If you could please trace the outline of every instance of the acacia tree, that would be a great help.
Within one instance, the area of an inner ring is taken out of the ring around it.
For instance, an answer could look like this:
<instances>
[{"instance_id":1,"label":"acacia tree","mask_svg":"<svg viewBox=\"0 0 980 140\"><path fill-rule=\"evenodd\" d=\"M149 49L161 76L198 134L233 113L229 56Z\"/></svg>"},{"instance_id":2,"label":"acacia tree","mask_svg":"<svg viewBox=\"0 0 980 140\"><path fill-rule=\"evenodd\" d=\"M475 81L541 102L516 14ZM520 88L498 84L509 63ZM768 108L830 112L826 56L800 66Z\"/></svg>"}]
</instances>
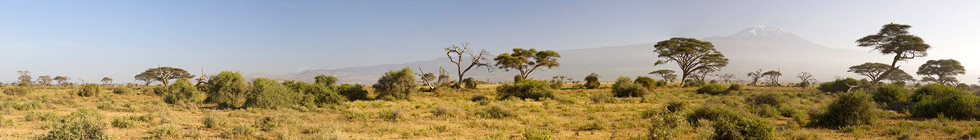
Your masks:
<instances>
[{"instance_id":1,"label":"acacia tree","mask_svg":"<svg viewBox=\"0 0 980 140\"><path fill-rule=\"evenodd\" d=\"M50 76L44 75L43 76L39 76L37 80L38 84L41 85L51 85L51 83L53 80Z\"/></svg>"},{"instance_id":2,"label":"acacia tree","mask_svg":"<svg viewBox=\"0 0 980 140\"><path fill-rule=\"evenodd\" d=\"M18 75L19 75L18 80L20 81L20 85L30 85L32 82L32 78L29 71L17 71Z\"/></svg>"},{"instance_id":3,"label":"acacia tree","mask_svg":"<svg viewBox=\"0 0 980 140\"><path fill-rule=\"evenodd\" d=\"M718 75L718 77L722 79L725 83L731 83L731 79L733 79L737 77L733 74L729 73L725 73L725 74Z\"/></svg>"},{"instance_id":4,"label":"acacia tree","mask_svg":"<svg viewBox=\"0 0 980 140\"><path fill-rule=\"evenodd\" d=\"M105 77L101 79L101 81L103 84L104 85L108 85L112 83L113 79L109 77Z\"/></svg>"},{"instance_id":5,"label":"acacia tree","mask_svg":"<svg viewBox=\"0 0 980 140\"><path fill-rule=\"evenodd\" d=\"M148 73L144 72L144 73L139 74L133 77L138 81L142 81L145 82L145 85L148 86L154 81L154 75L152 73Z\"/></svg>"},{"instance_id":6,"label":"acacia tree","mask_svg":"<svg viewBox=\"0 0 980 140\"><path fill-rule=\"evenodd\" d=\"M711 43L691 38L671 38L671 39L659 42L654 46L655 48L654 52L658 54L658 57L664 58L667 60L657 60L654 66L671 62L676 62L679 66L681 70L681 84L684 84L686 79L693 73L700 70L708 70L702 72L708 72L716 70L727 65L728 61L721 52L717 51Z\"/></svg>"},{"instance_id":7,"label":"acacia tree","mask_svg":"<svg viewBox=\"0 0 980 140\"><path fill-rule=\"evenodd\" d=\"M555 67L559 66L558 60L561 56L556 52L551 50L539 51L532 48L530 49L514 48L512 53L504 53L497 56L494 60L497 61L496 66L501 69L508 71L512 69L519 71L520 73L519 77L514 77L522 80L527 79L530 74L535 70L541 67L545 67L549 69Z\"/></svg>"},{"instance_id":8,"label":"acacia tree","mask_svg":"<svg viewBox=\"0 0 980 140\"><path fill-rule=\"evenodd\" d=\"M313 83L330 87L333 86L339 81L337 77L332 76L328 76L322 74L315 77L314 76L315 82Z\"/></svg>"},{"instance_id":9,"label":"acacia tree","mask_svg":"<svg viewBox=\"0 0 980 140\"><path fill-rule=\"evenodd\" d=\"M587 89L594 89L599 87L600 85L598 78L599 78L599 75L595 73L592 73L586 76L584 80L586 81L585 85L583 86Z\"/></svg>"},{"instance_id":10,"label":"acacia tree","mask_svg":"<svg viewBox=\"0 0 980 140\"><path fill-rule=\"evenodd\" d=\"M955 76L961 74L965 74L965 68L958 61L951 59L941 59L939 60L930 60L925 63L918 68L917 74L926 76L932 78L931 80L938 83L942 84L951 85L956 84L958 81Z\"/></svg>"},{"instance_id":11,"label":"acacia tree","mask_svg":"<svg viewBox=\"0 0 980 140\"><path fill-rule=\"evenodd\" d=\"M669 74L664 77L663 78L668 82L672 82L677 79L677 75L672 73L670 74Z\"/></svg>"},{"instance_id":12,"label":"acacia tree","mask_svg":"<svg viewBox=\"0 0 980 140\"><path fill-rule=\"evenodd\" d=\"M848 71L846 72L851 72L868 77L871 81L878 81L883 80L878 78L888 78L884 76L880 76L882 75L886 72L893 71L891 66L887 64L873 62L870 62L850 67Z\"/></svg>"},{"instance_id":13,"label":"acacia tree","mask_svg":"<svg viewBox=\"0 0 980 140\"><path fill-rule=\"evenodd\" d=\"M672 83L672 80L668 80L668 76L670 75L674 75L675 71L674 70L664 69L660 69L662 70L658 70L648 73L651 74L656 74L663 78L666 81L671 81ZM676 76L677 75L673 76L676 77Z\"/></svg>"},{"instance_id":14,"label":"acacia tree","mask_svg":"<svg viewBox=\"0 0 980 140\"><path fill-rule=\"evenodd\" d=\"M142 73L135 76L139 80L141 76L145 76L145 77L153 80L154 81L160 81L165 87L169 86L169 81L182 78L191 78L195 77L195 76L182 69L178 68L168 67L160 67L156 68L150 68Z\"/></svg>"},{"instance_id":15,"label":"acacia tree","mask_svg":"<svg viewBox=\"0 0 980 140\"><path fill-rule=\"evenodd\" d=\"M815 83L815 80L817 79L814 79L812 74L807 72L800 72L796 77L800 79L802 84L803 82L807 83Z\"/></svg>"},{"instance_id":16,"label":"acacia tree","mask_svg":"<svg viewBox=\"0 0 980 140\"><path fill-rule=\"evenodd\" d=\"M750 72L747 75L747 76L752 79L751 85L757 85L758 80L765 76L762 70L760 69L756 70L758 71Z\"/></svg>"},{"instance_id":17,"label":"acacia tree","mask_svg":"<svg viewBox=\"0 0 980 140\"><path fill-rule=\"evenodd\" d=\"M488 57L492 55L486 50L480 50L478 54L475 54L469 50L468 45L470 43L464 43L460 45L452 45L451 47L445 48L447 56L451 62L457 66L458 81L462 81L465 74L467 72L473 68L486 67L488 71L491 71L490 63ZM467 53L470 57L468 66L463 70L463 55ZM455 88L462 88L460 82L456 82L453 86Z\"/></svg>"},{"instance_id":18,"label":"acacia tree","mask_svg":"<svg viewBox=\"0 0 980 140\"><path fill-rule=\"evenodd\" d=\"M904 70L899 69L892 72L889 76L882 80L889 80L893 82L898 82L913 81L915 80L914 77L913 77L904 71Z\"/></svg>"},{"instance_id":19,"label":"acacia tree","mask_svg":"<svg viewBox=\"0 0 980 140\"><path fill-rule=\"evenodd\" d=\"M391 71L387 72L372 86L377 94L377 98L382 99L408 99L412 93L416 90L416 81L414 72L408 67L405 67L398 71Z\"/></svg>"},{"instance_id":20,"label":"acacia tree","mask_svg":"<svg viewBox=\"0 0 980 140\"><path fill-rule=\"evenodd\" d=\"M770 87L771 86L779 86L780 84L778 83L779 77L783 76L782 75L781 72L775 70L771 70L771 71L766 72L761 75L764 75L768 79Z\"/></svg>"},{"instance_id":21,"label":"acacia tree","mask_svg":"<svg viewBox=\"0 0 980 140\"><path fill-rule=\"evenodd\" d=\"M71 79L69 77L61 76L57 76L52 80L54 80L60 85L66 84L66 80L67 81Z\"/></svg>"},{"instance_id":22,"label":"acacia tree","mask_svg":"<svg viewBox=\"0 0 980 140\"><path fill-rule=\"evenodd\" d=\"M926 51L931 47L927 44L919 37L911 34L907 31L911 27L910 25L896 24L892 23L884 25L880 31L876 34L866 36L857 40L858 46L861 47L873 47L873 50L877 50L884 55L894 54L895 55L888 69L879 74L875 75L878 77L873 78L869 86L873 86L899 68L896 62L900 61L913 59L916 57L923 57L927 55Z\"/></svg>"}]
</instances>

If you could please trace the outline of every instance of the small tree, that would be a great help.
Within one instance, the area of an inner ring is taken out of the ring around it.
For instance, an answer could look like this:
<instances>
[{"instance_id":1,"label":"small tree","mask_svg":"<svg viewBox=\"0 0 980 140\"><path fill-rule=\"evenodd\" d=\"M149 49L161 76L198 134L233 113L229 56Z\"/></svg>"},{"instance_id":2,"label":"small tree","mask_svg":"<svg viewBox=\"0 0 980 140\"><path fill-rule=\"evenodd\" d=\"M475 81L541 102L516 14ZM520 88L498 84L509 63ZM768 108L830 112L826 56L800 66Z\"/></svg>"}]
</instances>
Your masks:
<instances>
[{"instance_id":1,"label":"small tree","mask_svg":"<svg viewBox=\"0 0 980 140\"><path fill-rule=\"evenodd\" d=\"M929 77L933 77L933 81L941 84L952 85L956 84L958 81L955 76L961 74L965 74L965 68L958 61L951 59L942 59L938 60L930 60L925 63L918 68L917 74L921 75L925 75Z\"/></svg>"},{"instance_id":2,"label":"small tree","mask_svg":"<svg viewBox=\"0 0 980 140\"><path fill-rule=\"evenodd\" d=\"M896 70L885 79L883 80L889 80L893 82L900 82L911 81L915 81L914 77L913 77L903 70L899 69L897 70Z\"/></svg>"},{"instance_id":3,"label":"small tree","mask_svg":"<svg viewBox=\"0 0 980 140\"><path fill-rule=\"evenodd\" d=\"M668 82L673 82L677 79L677 75L675 74L669 74L664 77L663 78Z\"/></svg>"},{"instance_id":4,"label":"small tree","mask_svg":"<svg viewBox=\"0 0 980 140\"><path fill-rule=\"evenodd\" d=\"M67 81L71 79L69 77L61 76L57 76L53 79L60 85L62 85L66 84Z\"/></svg>"},{"instance_id":5,"label":"small tree","mask_svg":"<svg viewBox=\"0 0 980 140\"><path fill-rule=\"evenodd\" d=\"M774 70L770 70L772 71L769 71L762 74L767 77L770 86L779 86L780 84L778 83L779 79L782 75L781 72Z\"/></svg>"},{"instance_id":6,"label":"small tree","mask_svg":"<svg viewBox=\"0 0 980 140\"><path fill-rule=\"evenodd\" d=\"M725 83L731 83L731 80L737 77L735 75L730 73L725 73L727 74L722 74L717 77L721 78Z\"/></svg>"},{"instance_id":7,"label":"small tree","mask_svg":"<svg viewBox=\"0 0 980 140\"><path fill-rule=\"evenodd\" d=\"M377 83L372 86L380 99L388 98L401 99L408 99L411 93L415 92L416 82L414 72L410 68L406 67L398 71L390 71L385 73L385 75L380 78Z\"/></svg>"},{"instance_id":8,"label":"small tree","mask_svg":"<svg viewBox=\"0 0 980 140\"><path fill-rule=\"evenodd\" d=\"M494 60L497 61L496 66L501 69L508 71L512 69L520 72L520 79L527 79L530 74L535 70L541 67L551 68L559 66L558 60L561 56L556 52L551 50L539 51L535 49L530 49L526 50L521 48L514 48L512 53L504 53L497 56Z\"/></svg>"},{"instance_id":9,"label":"small tree","mask_svg":"<svg viewBox=\"0 0 980 140\"><path fill-rule=\"evenodd\" d=\"M18 79L20 83L18 84L21 85L31 85L32 81L32 77L30 76L30 72L28 71L17 71L19 76Z\"/></svg>"},{"instance_id":10,"label":"small tree","mask_svg":"<svg viewBox=\"0 0 980 140\"><path fill-rule=\"evenodd\" d=\"M148 86L154 82L154 75L152 73L148 73L144 72L144 73L139 74L135 76L134 75L135 80L139 81L143 81L144 82L146 86Z\"/></svg>"},{"instance_id":11,"label":"small tree","mask_svg":"<svg viewBox=\"0 0 980 140\"><path fill-rule=\"evenodd\" d=\"M752 72L750 72L746 75L751 79L752 79L751 85L757 85L758 81L765 76L762 70L761 69L757 69L759 70Z\"/></svg>"},{"instance_id":12,"label":"small tree","mask_svg":"<svg viewBox=\"0 0 980 140\"><path fill-rule=\"evenodd\" d=\"M53 80L50 76L45 75L43 76L39 76L37 80L38 80L38 84L43 85L51 85Z\"/></svg>"},{"instance_id":13,"label":"small tree","mask_svg":"<svg viewBox=\"0 0 980 140\"><path fill-rule=\"evenodd\" d=\"M171 104L195 103L199 103L204 101L208 96L202 93L195 87L191 84L189 79L185 78L182 78L177 80L174 84L167 87L168 93L165 98L164 101Z\"/></svg>"},{"instance_id":14,"label":"small tree","mask_svg":"<svg viewBox=\"0 0 980 140\"><path fill-rule=\"evenodd\" d=\"M671 81L672 83L672 79L669 79L668 76L673 75L675 76L672 76L676 78L675 71L667 69L662 69L660 70L655 71L648 73L651 74L656 74L658 75L666 81Z\"/></svg>"},{"instance_id":15,"label":"small tree","mask_svg":"<svg viewBox=\"0 0 980 140\"><path fill-rule=\"evenodd\" d=\"M292 107L299 105L300 101L305 98L303 94L294 91L288 87L274 80L263 78L256 78L252 83L252 94L247 98L244 106L248 108L269 108Z\"/></svg>"},{"instance_id":16,"label":"small tree","mask_svg":"<svg viewBox=\"0 0 980 140\"><path fill-rule=\"evenodd\" d=\"M247 79L237 72L227 71L223 71L216 75L212 76L206 86L205 91L208 95L206 102L217 103L219 107L227 107L236 108L243 107L250 93L251 87Z\"/></svg>"},{"instance_id":17,"label":"small tree","mask_svg":"<svg viewBox=\"0 0 980 140\"><path fill-rule=\"evenodd\" d=\"M468 46L469 43L464 43L458 46L453 44L451 47L445 48L447 56L451 62L457 66L458 81L461 81L462 81L465 74L467 72L473 68L486 67L489 73L491 69L489 59L486 57L490 57L491 55L488 51L482 50L477 54L472 53L469 49ZM470 57L468 66L464 70L463 67L464 64L463 59L463 55L467 53ZM462 88L458 82L452 86L458 88Z\"/></svg>"},{"instance_id":18,"label":"small tree","mask_svg":"<svg viewBox=\"0 0 980 140\"><path fill-rule=\"evenodd\" d=\"M566 76L558 75L554 76L553 76L551 81L550 82L552 83L552 87L555 89L561 89L565 82L565 80Z\"/></svg>"},{"instance_id":19,"label":"small tree","mask_svg":"<svg viewBox=\"0 0 980 140\"><path fill-rule=\"evenodd\" d=\"M420 65L419 67L419 73L414 73L419 77L422 82L423 85L427 87L427 90L433 90L436 88L430 83L437 77L432 73L425 73L421 67Z\"/></svg>"},{"instance_id":20,"label":"small tree","mask_svg":"<svg viewBox=\"0 0 980 140\"><path fill-rule=\"evenodd\" d=\"M923 57L927 55L926 52L931 46L927 44L919 37L911 34L907 30L912 26L892 23L884 25L880 31L876 34L866 36L857 40L858 46L861 47L873 47L873 50L878 50L882 55L895 54L889 69L877 75L878 77L871 80L870 85L874 85L876 84L885 77L888 77L891 73L899 68L897 64L898 61L907 60L917 57Z\"/></svg>"},{"instance_id":21,"label":"small tree","mask_svg":"<svg viewBox=\"0 0 980 140\"><path fill-rule=\"evenodd\" d=\"M169 86L169 81L182 78L194 78L195 76L183 69L170 67L159 67L157 68L151 68L147 70L140 74L136 75L137 80L144 76L151 79L156 81L160 81L165 87Z\"/></svg>"},{"instance_id":22,"label":"small tree","mask_svg":"<svg viewBox=\"0 0 980 140\"><path fill-rule=\"evenodd\" d=\"M599 78L599 75L595 73L592 73L586 77L585 80L586 82L584 86L587 89L594 89L599 87L600 85L598 78Z\"/></svg>"},{"instance_id":23,"label":"small tree","mask_svg":"<svg viewBox=\"0 0 980 140\"><path fill-rule=\"evenodd\" d=\"M715 71L727 65L728 60L721 52L717 51L711 43L691 38L671 38L671 39L659 42L654 46L655 48L654 52L658 54L658 57L665 58L667 60L657 60L654 66L671 62L676 62L679 66L681 70L681 78L682 86L692 73L702 70L703 74Z\"/></svg>"},{"instance_id":24,"label":"small tree","mask_svg":"<svg viewBox=\"0 0 980 140\"><path fill-rule=\"evenodd\" d=\"M882 76L885 72L892 71L892 67L887 64L879 63L869 62L863 64L850 67L848 71L846 72L851 72L868 77L871 81L878 81L882 80L877 78L888 78L883 76Z\"/></svg>"},{"instance_id":25,"label":"small tree","mask_svg":"<svg viewBox=\"0 0 980 140\"><path fill-rule=\"evenodd\" d=\"M109 77L105 77L101 79L101 82L104 84L102 85L107 85L112 84L113 79Z\"/></svg>"},{"instance_id":26,"label":"small tree","mask_svg":"<svg viewBox=\"0 0 980 140\"><path fill-rule=\"evenodd\" d=\"M813 75L807 72L802 72L795 76L801 80L801 81L798 87L802 87L805 88L809 86L810 84L815 83L816 83L816 81L813 77Z\"/></svg>"},{"instance_id":27,"label":"small tree","mask_svg":"<svg viewBox=\"0 0 980 140\"><path fill-rule=\"evenodd\" d=\"M338 81L339 81L337 77L324 75L323 76L322 74L315 77L315 84L324 85L330 87L334 86Z\"/></svg>"}]
</instances>

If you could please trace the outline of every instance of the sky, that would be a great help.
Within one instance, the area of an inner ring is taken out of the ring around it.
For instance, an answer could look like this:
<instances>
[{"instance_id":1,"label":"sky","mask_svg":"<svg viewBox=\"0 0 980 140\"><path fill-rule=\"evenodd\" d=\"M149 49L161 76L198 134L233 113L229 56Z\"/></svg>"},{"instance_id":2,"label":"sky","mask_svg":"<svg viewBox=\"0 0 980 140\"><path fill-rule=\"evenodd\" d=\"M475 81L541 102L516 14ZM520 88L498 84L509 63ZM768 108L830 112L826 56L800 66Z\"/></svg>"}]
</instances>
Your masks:
<instances>
[{"instance_id":1,"label":"sky","mask_svg":"<svg viewBox=\"0 0 980 140\"><path fill-rule=\"evenodd\" d=\"M537 0L458 1L438 0L289 1L216 0L212 1L133 1L121 0L99 1L2 1L0 5L0 58L7 61L0 61L0 82L16 81L17 70L31 71L33 76L46 75L72 77L73 82L95 82L103 77L112 77L117 83L134 81L133 76L151 67L168 66L183 68L194 74L238 71L247 74L284 74L316 69L326 69L383 64L393 64L434 59L445 55L442 48L468 41L471 47L499 53L515 48L532 48L558 50L651 43L675 37L700 38L729 35L751 26L779 27L818 44L834 48L862 50L854 42L857 38L876 33L884 23L912 24L910 31L932 45L930 56L907 62L905 68L917 67L923 61L931 59L957 59L963 63L968 72L961 80L970 84L980 73L980 57L973 55L979 52L976 41L980 34L980 1L907 1L897 0L833 1L793 1L771 0L726 1L722 0L651 1Z\"/></svg>"}]
</instances>

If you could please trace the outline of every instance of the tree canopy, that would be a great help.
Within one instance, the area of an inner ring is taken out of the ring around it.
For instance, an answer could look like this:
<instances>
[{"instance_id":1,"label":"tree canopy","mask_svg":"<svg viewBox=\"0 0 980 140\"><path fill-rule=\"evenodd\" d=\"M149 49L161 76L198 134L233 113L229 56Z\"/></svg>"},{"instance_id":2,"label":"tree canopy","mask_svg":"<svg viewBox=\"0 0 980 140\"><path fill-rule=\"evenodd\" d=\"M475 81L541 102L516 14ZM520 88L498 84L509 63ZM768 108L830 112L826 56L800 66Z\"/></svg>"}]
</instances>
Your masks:
<instances>
[{"instance_id":1,"label":"tree canopy","mask_svg":"<svg viewBox=\"0 0 980 140\"><path fill-rule=\"evenodd\" d=\"M337 77L332 76L322 75L322 74L315 77L315 84L324 85L330 87L328 86L333 86L339 81Z\"/></svg>"},{"instance_id":2,"label":"tree canopy","mask_svg":"<svg viewBox=\"0 0 980 140\"><path fill-rule=\"evenodd\" d=\"M668 76L674 74L675 72L674 70L666 69L660 69L662 70L658 70L648 73L651 74L656 74L658 75L666 81L670 81L672 80L668 80Z\"/></svg>"},{"instance_id":3,"label":"tree canopy","mask_svg":"<svg viewBox=\"0 0 980 140\"><path fill-rule=\"evenodd\" d=\"M892 70L892 67L887 64L880 63L874 62L868 62L863 64L850 67L848 71L846 72L851 72L868 77L871 81L878 81L882 80L878 78L888 78L880 75L882 75L886 72Z\"/></svg>"},{"instance_id":4,"label":"tree canopy","mask_svg":"<svg viewBox=\"0 0 980 140\"><path fill-rule=\"evenodd\" d=\"M514 48L512 53L504 53L497 56L494 60L497 61L496 66L501 69L508 71L512 69L520 72L519 79L527 79L530 74L535 70L541 67L551 68L559 66L558 60L561 56L556 52L551 50L539 51L532 48L530 49Z\"/></svg>"},{"instance_id":5,"label":"tree canopy","mask_svg":"<svg viewBox=\"0 0 980 140\"><path fill-rule=\"evenodd\" d=\"M676 62L679 66L681 70L681 76L680 78L683 84L687 78L690 78L691 74L697 71L708 72L718 70L728 64L728 60L721 52L717 51L711 43L691 38L671 38L671 39L658 42L655 46L654 52L658 54L658 57L665 58L665 60L657 60L654 66L671 62Z\"/></svg>"},{"instance_id":6,"label":"tree canopy","mask_svg":"<svg viewBox=\"0 0 980 140\"><path fill-rule=\"evenodd\" d=\"M180 68L166 67L159 67L157 68L150 68L142 73L135 76L136 80L146 81L144 80L160 81L165 86L169 86L169 81L182 78L192 78L196 76L191 74L185 70ZM152 81L147 81L148 84Z\"/></svg>"},{"instance_id":7,"label":"tree canopy","mask_svg":"<svg viewBox=\"0 0 980 140\"><path fill-rule=\"evenodd\" d=\"M955 76L961 74L965 74L965 68L961 65L959 61L951 59L942 59L938 60L928 60L925 64L921 65L916 73L919 75L925 75L930 77L934 79L933 82L950 85L956 84L958 81Z\"/></svg>"},{"instance_id":8,"label":"tree canopy","mask_svg":"<svg viewBox=\"0 0 980 140\"><path fill-rule=\"evenodd\" d=\"M922 57L927 55L926 51L931 47L923 41L920 37L910 34L907 30L912 27L910 25L896 24L892 23L884 25L880 31L876 34L869 35L859 39L856 41L859 47L870 47L884 55L894 54L893 60L888 70L882 72L876 75L878 77L872 78L871 85L877 84L881 80L889 76L889 74L898 69L897 62L900 61L912 59L916 57Z\"/></svg>"}]
</instances>

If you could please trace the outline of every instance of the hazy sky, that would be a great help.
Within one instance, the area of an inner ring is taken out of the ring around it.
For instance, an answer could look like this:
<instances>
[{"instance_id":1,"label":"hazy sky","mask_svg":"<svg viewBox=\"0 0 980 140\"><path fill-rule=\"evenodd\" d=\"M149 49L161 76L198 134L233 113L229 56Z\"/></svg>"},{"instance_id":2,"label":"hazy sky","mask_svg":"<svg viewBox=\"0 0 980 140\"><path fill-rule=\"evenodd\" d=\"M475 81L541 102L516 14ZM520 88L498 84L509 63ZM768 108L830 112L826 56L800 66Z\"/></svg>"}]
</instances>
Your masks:
<instances>
[{"instance_id":1,"label":"hazy sky","mask_svg":"<svg viewBox=\"0 0 980 140\"><path fill-rule=\"evenodd\" d=\"M443 56L442 48L461 42L471 42L471 47L487 49L496 54L512 48L570 49L650 43L678 36L699 38L728 35L750 26L770 26L783 28L806 39L829 47L866 50L855 46L854 40L877 32L881 25L892 22L913 25L911 31L933 46L929 57L919 60L953 58L963 62L972 78L960 79L965 82L976 83L976 76L980 71L977 42L980 35L980 1L935 1L923 2L886 0L801 2L797 1L602 1L588 0L522 1L438 1L434 0L350 1L136 1L121 0L117 1L0 1L0 60L0 81L15 81L16 70L29 70L35 75L62 75L93 82L105 76L113 77L118 82L132 82L133 76L150 67L171 66L185 68L197 75L203 66L207 73L230 70L252 73L284 74L313 69L324 69L427 60ZM912 69L920 64L913 61L903 68Z\"/></svg>"}]
</instances>

